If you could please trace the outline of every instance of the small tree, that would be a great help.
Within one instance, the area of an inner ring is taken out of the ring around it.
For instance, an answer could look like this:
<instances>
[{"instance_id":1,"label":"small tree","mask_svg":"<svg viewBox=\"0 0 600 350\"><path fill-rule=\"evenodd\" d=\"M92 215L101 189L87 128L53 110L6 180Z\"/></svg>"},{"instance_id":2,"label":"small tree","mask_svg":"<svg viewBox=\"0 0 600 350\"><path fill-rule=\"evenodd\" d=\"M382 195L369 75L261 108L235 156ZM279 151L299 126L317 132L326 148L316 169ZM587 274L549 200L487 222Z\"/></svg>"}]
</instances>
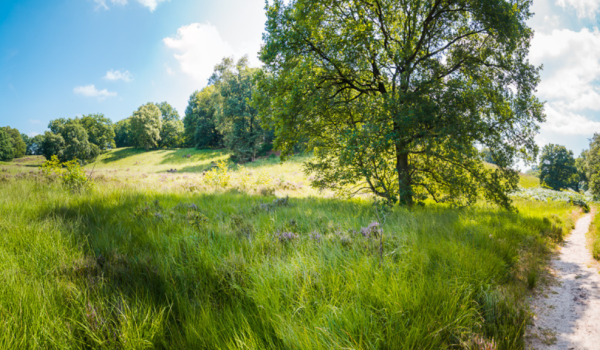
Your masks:
<instances>
[{"instance_id":1,"label":"small tree","mask_svg":"<svg viewBox=\"0 0 600 350\"><path fill-rule=\"evenodd\" d=\"M548 144L542 149L542 153L540 159L540 183L549 187L555 190L560 190L570 188L576 188L579 181L577 174L577 170L575 166L575 160L572 151L567 150L564 146L552 144Z\"/></svg>"},{"instance_id":2,"label":"small tree","mask_svg":"<svg viewBox=\"0 0 600 350\"><path fill-rule=\"evenodd\" d=\"M11 161L14 157L14 151L11 138L1 127L0 129L0 160L3 161Z\"/></svg>"},{"instance_id":3,"label":"small tree","mask_svg":"<svg viewBox=\"0 0 600 350\"><path fill-rule=\"evenodd\" d=\"M153 103L148 103L142 106L135 112L131 118L131 130L134 143L137 147L142 147L147 151L151 148L158 146L158 141L160 141L160 132L162 124L161 121L161 110Z\"/></svg>"}]
</instances>

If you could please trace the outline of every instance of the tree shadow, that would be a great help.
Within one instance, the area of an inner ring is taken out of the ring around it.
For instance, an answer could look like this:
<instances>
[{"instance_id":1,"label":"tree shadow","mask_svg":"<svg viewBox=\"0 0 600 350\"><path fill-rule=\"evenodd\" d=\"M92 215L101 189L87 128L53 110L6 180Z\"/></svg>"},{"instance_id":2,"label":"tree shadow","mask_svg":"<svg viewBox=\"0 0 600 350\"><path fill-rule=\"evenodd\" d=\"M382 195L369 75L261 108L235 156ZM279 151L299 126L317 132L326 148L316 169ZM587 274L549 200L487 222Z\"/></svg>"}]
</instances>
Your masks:
<instances>
[{"instance_id":1,"label":"tree shadow","mask_svg":"<svg viewBox=\"0 0 600 350\"><path fill-rule=\"evenodd\" d=\"M227 156L228 153L224 150L208 150L186 149L178 149L174 151L169 151L164 157L160 164L169 164L176 165L192 163L203 162L208 160Z\"/></svg>"},{"instance_id":2,"label":"tree shadow","mask_svg":"<svg viewBox=\"0 0 600 350\"><path fill-rule=\"evenodd\" d=\"M66 227L70 238L82 243L85 262L62 268L61 272L106 298L116 300L121 296L131 299L145 298L156 309L170 309L169 328L183 334L181 319L186 319L192 311L209 310L217 323L224 310L241 313L248 318L251 327L277 345L272 348L285 348L260 308L247 292L252 286L252 270L247 267L244 256L263 254L257 261L275 261L282 248L274 239L252 239L259 233L261 222L270 232L292 230L308 242L312 242L310 236L315 229L329 230L331 235L354 234L357 252L364 253L364 237L357 232L374 220L371 203L317 198L295 198L280 206L270 197L234 193L190 195L131 193L105 198L89 198L82 196L59 206L50 206L40 213L42 220L52 218ZM404 259L399 251L407 244L406 237L413 230L419 242L425 239L450 242L426 253L430 262L422 273L439 273L440 266L455 266L473 261L468 259L456 262L461 256L452 254L443 248L459 246L456 251L469 254L474 250L487 250L491 256L514 264L514 246L527 243L525 231L546 228L550 224L543 220L495 210L474 209L468 213L469 220L463 220L465 211L446 208L409 210L401 209L390 214L385 242L390 259ZM508 225L506 232L496 227L513 221L521 230ZM340 242L340 255L351 251ZM491 228L503 237L488 237ZM306 249L321 249L319 245L306 244ZM443 220L429 227L427 221ZM105 280L100 286L89 281ZM498 275L504 283L510 277ZM481 222L472 222L475 215ZM415 227L415 221L424 227Z\"/></svg>"},{"instance_id":3,"label":"tree shadow","mask_svg":"<svg viewBox=\"0 0 600 350\"><path fill-rule=\"evenodd\" d=\"M127 148L123 148L118 150L110 152L107 156L102 159L101 162L105 164L117 161L122 159L140 154L145 153L145 149Z\"/></svg>"}]
</instances>

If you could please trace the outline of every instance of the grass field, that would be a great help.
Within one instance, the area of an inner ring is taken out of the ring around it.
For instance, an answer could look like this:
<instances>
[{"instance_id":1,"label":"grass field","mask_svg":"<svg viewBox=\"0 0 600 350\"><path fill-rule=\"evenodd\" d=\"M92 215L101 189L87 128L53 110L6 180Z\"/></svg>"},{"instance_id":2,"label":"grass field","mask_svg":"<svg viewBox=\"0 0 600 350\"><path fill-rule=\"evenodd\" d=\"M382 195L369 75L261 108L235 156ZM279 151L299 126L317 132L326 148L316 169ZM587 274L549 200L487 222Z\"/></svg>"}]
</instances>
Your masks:
<instances>
[{"instance_id":1,"label":"grass field","mask_svg":"<svg viewBox=\"0 0 600 350\"><path fill-rule=\"evenodd\" d=\"M73 195L57 184L27 171L38 160L31 158L18 164L0 164L0 213L0 275L0 348L127 349L522 349L523 333L529 315L525 299L537 282L552 248L572 226L580 210L563 202L517 201L518 214L482 204L471 208L455 209L439 205L413 209L394 208L387 216L376 210L368 199L340 200L310 189L301 169L302 157L285 164L268 158L231 173L232 186L225 188L202 183L202 172L224 153L186 150L144 153L129 149L112 151L86 167L100 175L92 191ZM169 169L178 169L177 173L164 173Z\"/></svg>"}]
</instances>

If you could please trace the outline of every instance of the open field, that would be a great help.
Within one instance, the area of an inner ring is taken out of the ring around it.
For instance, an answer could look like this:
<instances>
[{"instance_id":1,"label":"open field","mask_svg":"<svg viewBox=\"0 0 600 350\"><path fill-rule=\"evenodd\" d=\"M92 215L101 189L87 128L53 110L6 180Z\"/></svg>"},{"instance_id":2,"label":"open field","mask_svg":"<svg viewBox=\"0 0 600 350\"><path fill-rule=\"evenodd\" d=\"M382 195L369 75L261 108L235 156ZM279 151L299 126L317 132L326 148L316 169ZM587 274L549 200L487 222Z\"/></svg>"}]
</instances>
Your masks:
<instances>
[{"instance_id":1,"label":"open field","mask_svg":"<svg viewBox=\"0 0 600 350\"><path fill-rule=\"evenodd\" d=\"M498 349L517 349L523 346L523 333L529 317L526 297L537 283L552 247L571 229L580 210L563 202L517 201L518 213L511 213L483 204L460 210L439 205L410 210L395 207L387 216L375 210L368 199L343 200L327 198L310 188L301 170L301 158L282 165L276 160L263 160L248 166L249 178L234 172L230 180L240 186L223 188L201 182L202 172L224 153L186 150L143 153L132 150L114 150L86 167L99 175L92 191L76 195L28 170L40 159L29 158L20 163L0 164L0 213L0 275L0 348L207 349L433 349L455 348L476 349L495 343ZM265 184L254 184L260 174L267 174ZM178 173L164 173L169 169L178 169ZM275 191L260 191L268 185Z\"/></svg>"}]
</instances>

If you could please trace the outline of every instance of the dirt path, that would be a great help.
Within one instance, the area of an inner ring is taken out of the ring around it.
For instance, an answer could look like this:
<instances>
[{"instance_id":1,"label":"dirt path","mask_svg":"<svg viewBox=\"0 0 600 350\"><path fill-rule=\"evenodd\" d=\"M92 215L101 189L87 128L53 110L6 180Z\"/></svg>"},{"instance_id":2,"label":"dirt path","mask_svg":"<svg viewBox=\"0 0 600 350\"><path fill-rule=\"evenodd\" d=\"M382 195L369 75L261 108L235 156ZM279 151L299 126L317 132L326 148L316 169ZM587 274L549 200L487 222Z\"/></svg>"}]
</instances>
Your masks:
<instances>
[{"instance_id":1,"label":"dirt path","mask_svg":"<svg viewBox=\"0 0 600 350\"><path fill-rule=\"evenodd\" d=\"M592 215L586 215L578 221L574 230L567 238L559 256L552 261L552 268L558 283L549 288L533 302L533 310L536 315L533 326L529 327L528 332L529 344L528 349L556 349L567 350L600 349L600 275L586 246L586 234L592 219Z\"/></svg>"}]
</instances>

